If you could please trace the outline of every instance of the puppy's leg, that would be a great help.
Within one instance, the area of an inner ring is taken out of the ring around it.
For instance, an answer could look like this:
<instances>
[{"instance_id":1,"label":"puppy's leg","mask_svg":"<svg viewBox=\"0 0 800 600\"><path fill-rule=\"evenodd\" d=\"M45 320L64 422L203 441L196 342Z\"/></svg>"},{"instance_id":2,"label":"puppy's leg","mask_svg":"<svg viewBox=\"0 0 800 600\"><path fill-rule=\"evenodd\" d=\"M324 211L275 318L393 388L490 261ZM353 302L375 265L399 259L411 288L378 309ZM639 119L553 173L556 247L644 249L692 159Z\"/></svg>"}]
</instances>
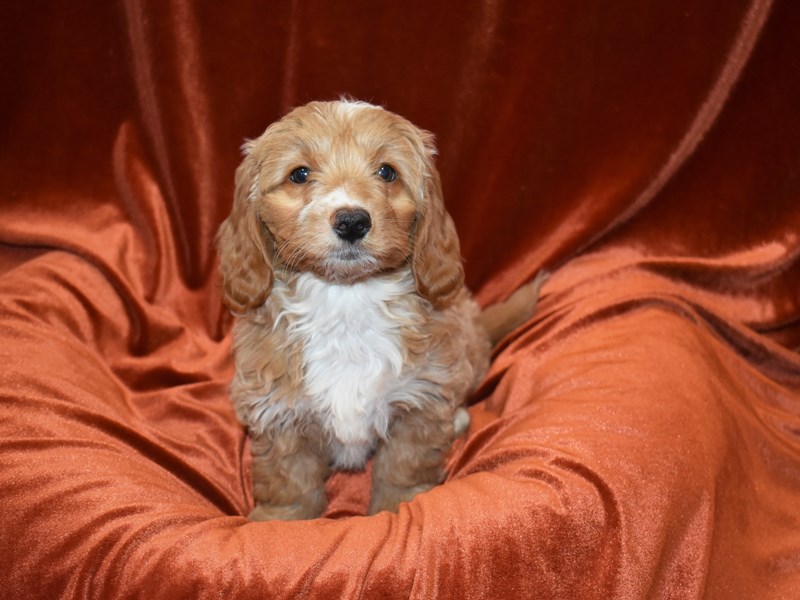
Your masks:
<instances>
[{"instance_id":1,"label":"puppy's leg","mask_svg":"<svg viewBox=\"0 0 800 600\"><path fill-rule=\"evenodd\" d=\"M374 455L372 497L369 509L369 514L375 514L383 510L395 511L400 503L411 500L414 496L430 489L442 481L445 475L444 460L456 435L454 420L460 427L468 428L468 413L465 427L463 415L459 413L459 418L455 419L456 411L443 402L422 410L417 409L397 415L389 431L388 439L379 444Z\"/></svg>"},{"instance_id":2,"label":"puppy's leg","mask_svg":"<svg viewBox=\"0 0 800 600\"><path fill-rule=\"evenodd\" d=\"M288 428L268 431L250 440L253 457L252 472L256 506L249 516L250 520L289 520L315 518L321 515L327 504L324 484L329 472L329 461L320 444L311 440L316 436L305 436L293 429Z\"/></svg>"},{"instance_id":3,"label":"puppy's leg","mask_svg":"<svg viewBox=\"0 0 800 600\"><path fill-rule=\"evenodd\" d=\"M457 408L454 413L453 419L454 429L454 437L459 437L468 431L471 421L470 413L463 406Z\"/></svg>"}]
</instances>

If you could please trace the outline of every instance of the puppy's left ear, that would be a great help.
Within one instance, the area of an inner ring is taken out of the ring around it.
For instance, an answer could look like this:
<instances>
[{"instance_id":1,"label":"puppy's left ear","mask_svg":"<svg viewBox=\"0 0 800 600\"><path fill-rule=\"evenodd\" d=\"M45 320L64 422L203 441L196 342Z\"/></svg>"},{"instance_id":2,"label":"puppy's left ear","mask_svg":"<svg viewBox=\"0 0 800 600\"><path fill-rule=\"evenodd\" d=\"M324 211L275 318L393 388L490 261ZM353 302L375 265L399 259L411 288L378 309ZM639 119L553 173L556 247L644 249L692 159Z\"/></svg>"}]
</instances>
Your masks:
<instances>
[{"instance_id":1,"label":"puppy's left ear","mask_svg":"<svg viewBox=\"0 0 800 600\"><path fill-rule=\"evenodd\" d=\"M418 208L414 239L413 254L411 262L418 292L438 308L446 307L455 299L464 284L464 272L461 258L459 241L453 220L446 210L443 199L440 177L434 163L435 150L433 134L414 128L418 137L416 145L420 154L422 166L422 197Z\"/></svg>"}]
</instances>

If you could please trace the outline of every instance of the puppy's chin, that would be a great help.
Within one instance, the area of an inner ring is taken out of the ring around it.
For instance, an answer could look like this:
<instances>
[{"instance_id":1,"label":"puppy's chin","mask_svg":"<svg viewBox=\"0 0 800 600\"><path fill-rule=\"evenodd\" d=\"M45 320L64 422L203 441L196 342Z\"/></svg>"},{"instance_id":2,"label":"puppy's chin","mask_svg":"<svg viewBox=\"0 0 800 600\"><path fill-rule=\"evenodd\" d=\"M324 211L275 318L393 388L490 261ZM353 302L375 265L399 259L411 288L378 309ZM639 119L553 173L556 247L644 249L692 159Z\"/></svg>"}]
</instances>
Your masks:
<instances>
[{"instance_id":1,"label":"puppy's chin","mask_svg":"<svg viewBox=\"0 0 800 600\"><path fill-rule=\"evenodd\" d=\"M382 267L378 260L367 252L357 247L343 247L333 251L319 263L318 275L334 283L351 283L365 279L381 271Z\"/></svg>"}]
</instances>

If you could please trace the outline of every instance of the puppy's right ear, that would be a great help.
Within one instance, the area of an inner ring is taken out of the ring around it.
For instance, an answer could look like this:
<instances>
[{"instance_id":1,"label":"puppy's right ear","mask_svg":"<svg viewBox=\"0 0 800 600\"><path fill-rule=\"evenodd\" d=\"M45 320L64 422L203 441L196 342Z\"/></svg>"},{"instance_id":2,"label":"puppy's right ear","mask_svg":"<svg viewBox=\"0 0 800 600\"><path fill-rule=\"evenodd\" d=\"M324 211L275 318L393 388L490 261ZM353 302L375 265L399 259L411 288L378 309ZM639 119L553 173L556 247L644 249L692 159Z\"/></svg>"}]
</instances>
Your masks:
<instances>
[{"instance_id":1,"label":"puppy's right ear","mask_svg":"<svg viewBox=\"0 0 800 600\"><path fill-rule=\"evenodd\" d=\"M230 310L236 313L245 313L263 304L271 291L273 278L272 267L272 243L257 212L258 176L258 165L249 145L245 145L245 150L248 154L236 171L234 200L230 216L221 224L216 240L220 262L219 268L222 277L223 301Z\"/></svg>"}]
</instances>

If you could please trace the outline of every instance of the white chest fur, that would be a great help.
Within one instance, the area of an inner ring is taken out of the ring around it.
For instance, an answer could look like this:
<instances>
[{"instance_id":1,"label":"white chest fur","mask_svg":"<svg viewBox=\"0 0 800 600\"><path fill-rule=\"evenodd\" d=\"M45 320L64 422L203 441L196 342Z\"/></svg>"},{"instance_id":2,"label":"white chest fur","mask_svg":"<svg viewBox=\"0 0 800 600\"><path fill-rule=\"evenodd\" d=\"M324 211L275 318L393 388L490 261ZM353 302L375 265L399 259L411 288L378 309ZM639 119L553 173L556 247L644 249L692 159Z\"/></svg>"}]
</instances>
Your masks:
<instances>
[{"instance_id":1,"label":"white chest fur","mask_svg":"<svg viewBox=\"0 0 800 600\"><path fill-rule=\"evenodd\" d=\"M419 313L405 302L397 302L399 297L414 298L414 281L409 271L401 276L375 277L363 282L344 285L332 284L309 274L302 275L290 295L287 290L275 290L280 297L281 307L278 318L285 316L290 324L287 334L301 344L304 370L304 403L307 409L313 411L327 431L331 431L334 463L340 467L358 467L365 461L378 436L385 437L389 426L392 399L403 386L408 373L404 372L406 360L402 343L401 329L419 318Z\"/></svg>"}]
</instances>

